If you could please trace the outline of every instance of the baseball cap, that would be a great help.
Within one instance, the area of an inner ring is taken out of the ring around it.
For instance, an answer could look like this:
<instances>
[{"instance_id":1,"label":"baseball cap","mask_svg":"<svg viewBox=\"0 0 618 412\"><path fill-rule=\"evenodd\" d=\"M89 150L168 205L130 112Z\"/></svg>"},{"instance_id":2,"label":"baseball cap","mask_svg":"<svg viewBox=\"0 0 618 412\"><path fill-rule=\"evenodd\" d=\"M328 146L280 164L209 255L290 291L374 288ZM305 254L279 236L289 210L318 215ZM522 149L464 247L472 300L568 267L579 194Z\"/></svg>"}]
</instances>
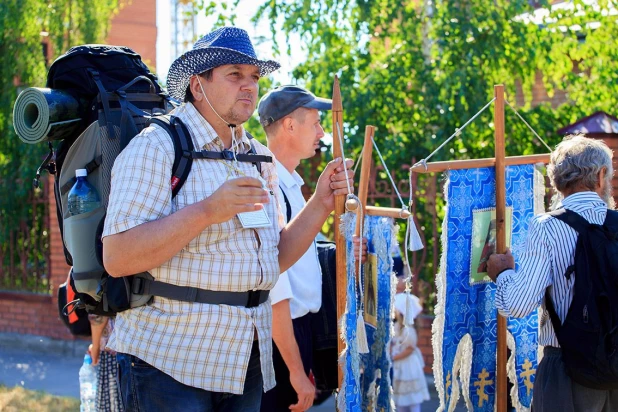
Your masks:
<instances>
[{"instance_id":1,"label":"baseball cap","mask_svg":"<svg viewBox=\"0 0 618 412\"><path fill-rule=\"evenodd\" d=\"M301 107L322 110L331 110L332 106L332 100L323 98L316 97L313 93L301 87L289 85L279 87L269 92L263 96L258 105L258 113L261 125L265 127L277 121Z\"/></svg>"}]
</instances>

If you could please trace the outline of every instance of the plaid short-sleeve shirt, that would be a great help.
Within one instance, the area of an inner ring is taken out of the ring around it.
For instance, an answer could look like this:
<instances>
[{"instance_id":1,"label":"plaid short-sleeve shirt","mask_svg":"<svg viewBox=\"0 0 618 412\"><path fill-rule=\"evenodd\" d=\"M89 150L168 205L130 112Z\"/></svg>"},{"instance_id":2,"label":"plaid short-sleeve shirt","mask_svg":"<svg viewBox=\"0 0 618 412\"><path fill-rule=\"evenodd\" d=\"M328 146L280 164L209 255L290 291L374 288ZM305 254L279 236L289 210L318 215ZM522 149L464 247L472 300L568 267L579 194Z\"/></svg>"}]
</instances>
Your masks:
<instances>
[{"instance_id":1,"label":"plaid short-sleeve shirt","mask_svg":"<svg viewBox=\"0 0 618 412\"><path fill-rule=\"evenodd\" d=\"M156 297L152 304L119 313L107 347L118 352L133 354L184 384L216 392L242 394L255 329L258 334L264 390L272 388L275 382L272 361L272 317L270 300L255 308L190 303ZM112 186L103 236L113 235L147 222L163 218L186 206L207 198L227 180L242 176L258 177L257 167L250 163L215 160L194 160L188 179L176 197L172 200L170 183L174 152L172 138L161 128L154 124L135 137L117 159L112 170ZM269 228L243 229L237 217L226 222L209 226L166 263L149 271L155 279L177 285L220 291L268 290L273 288L279 276L278 253L279 233L284 222L278 197L278 181L274 164L262 163L262 176L273 194L265 207L272 223ZM224 147L216 132L190 102L178 108L175 113L189 129L196 149L221 151ZM238 153L247 153L251 146L244 131ZM257 154L272 155L264 145L254 142Z\"/></svg>"}]
</instances>

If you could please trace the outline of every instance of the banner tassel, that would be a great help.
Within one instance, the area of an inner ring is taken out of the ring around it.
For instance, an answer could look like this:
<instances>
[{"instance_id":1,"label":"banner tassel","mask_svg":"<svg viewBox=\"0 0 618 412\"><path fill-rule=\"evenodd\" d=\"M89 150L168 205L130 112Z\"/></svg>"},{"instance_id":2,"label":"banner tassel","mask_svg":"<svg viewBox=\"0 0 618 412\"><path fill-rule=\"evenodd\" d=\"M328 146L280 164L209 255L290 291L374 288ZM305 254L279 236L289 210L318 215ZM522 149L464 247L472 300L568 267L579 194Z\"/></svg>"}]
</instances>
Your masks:
<instances>
[{"instance_id":1,"label":"banner tassel","mask_svg":"<svg viewBox=\"0 0 618 412\"><path fill-rule=\"evenodd\" d=\"M357 332L358 352L364 354L369 352L368 342L366 332L364 320L362 311L359 311L357 318Z\"/></svg>"}]
</instances>

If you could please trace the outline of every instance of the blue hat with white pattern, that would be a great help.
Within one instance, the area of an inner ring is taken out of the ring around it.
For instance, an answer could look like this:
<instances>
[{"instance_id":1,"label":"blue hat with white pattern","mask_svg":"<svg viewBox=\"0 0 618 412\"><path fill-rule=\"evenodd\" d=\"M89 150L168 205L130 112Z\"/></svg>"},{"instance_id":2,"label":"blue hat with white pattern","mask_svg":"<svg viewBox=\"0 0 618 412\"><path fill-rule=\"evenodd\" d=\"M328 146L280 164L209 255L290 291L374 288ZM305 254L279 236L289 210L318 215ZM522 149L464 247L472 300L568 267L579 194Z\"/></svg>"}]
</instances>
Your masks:
<instances>
[{"instance_id":1,"label":"blue hat with white pattern","mask_svg":"<svg viewBox=\"0 0 618 412\"><path fill-rule=\"evenodd\" d=\"M194 44L193 49L183 54L172 63L168 73L167 83L168 93L174 98L183 101L192 76L223 65L234 64L245 64L257 66L260 71L260 76L266 76L281 66L278 62L271 60L258 60L254 48L246 31L236 27L223 27L204 36Z\"/></svg>"}]
</instances>

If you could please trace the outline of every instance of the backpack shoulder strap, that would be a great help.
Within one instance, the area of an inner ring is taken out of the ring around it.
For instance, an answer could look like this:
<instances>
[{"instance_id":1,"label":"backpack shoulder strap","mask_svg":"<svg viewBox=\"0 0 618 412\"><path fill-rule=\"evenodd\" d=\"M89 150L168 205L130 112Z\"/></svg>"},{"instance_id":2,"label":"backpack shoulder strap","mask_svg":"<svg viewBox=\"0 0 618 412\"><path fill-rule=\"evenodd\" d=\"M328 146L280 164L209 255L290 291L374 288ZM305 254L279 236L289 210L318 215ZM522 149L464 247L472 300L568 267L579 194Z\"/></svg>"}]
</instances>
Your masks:
<instances>
[{"instance_id":1,"label":"backpack shoulder strap","mask_svg":"<svg viewBox=\"0 0 618 412\"><path fill-rule=\"evenodd\" d=\"M291 207L291 205L287 196L285 193L285 191L281 187L280 185L280 189L284 199L284 201L286 205L286 222L289 223L291 219L292 212Z\"/></svg>"},{"instance_id":2,"label":"backpack shoulder strap","mask_svg":"<svg viewBox=\"0 0 618 412\"><path fill-rule=\"evenodd\" d=\"M257 156L253 140L254 138L249 132L245 132L250 141L250 147L249 154L253 154L251 155ZM252 163L257 169L259 174L261 175L262 171L261 163L260 161L256 161ZM270 157L265 157L267 158L263 161L272 162L272 158ZM288 220L289 222L289 217Z\"/></svg>"},{"instance_id":3,"label":"backpack shoulder strap","mask_svg":"<svg viewBox=\"0 0 618 412\"><path fill-rule=\"evenodd\" d=\"M548 289L546 289L545 294L545 303L546 309L549 315L556 336L559 336L562 327L562 323L556 311Z\"/></svg>"},{"instance_id":4,"label":"backpack shoulder strap","mask_svg":"<svg viewBox=\"0 0 618 412\"><path fill-rule=\"evenodd\" d=\"M565 223L578 232L580 235L586 231L590 225L590 224L587 220L577 213L567 209L563 208L548 213L552 216Z\"/></svg>"},{"instance_id":5,"label":"backpack shoulder strap","mask_svg":"<svg viewBox=\"0 0 618 412\"><path fill-rule=\"evenodd\" d=\"M105 124L107 128L108 137L112 140L115 136L113 125L111 121L111 116L109 100L107 92L101 81L99 72L97 70L90 68L86 69L97 87L101 101L104 115L105 119Z\"/></svg>"},{"instance_id":6,"label":"backpack shoulder strap","mask_svg":"<svg viewBox=\"0 0 618 412\"><path fill-rule=\"evenodd\" d=\"M155 123L164 128L172 138L174 149L174 162L172 168L172 177L171 181L172 191L172 199L176 196L186 181L192 165L193 159L191 154L194 150L194 146L189 132L186 126L178 117L170 115L163 115L150 118L149 124Z\"/></svg>"},{"instance_id":7,"label":"backpack shoulder strap","mask_svg":"<svg viewBox=\"0 0 618 412\"><path fill-rule=\"evenodd\" d=\"M606 218L604 222L604 226L608 228L609 230L618 234L618 211L614 210L608 208Z\"/></svg>"}]
</instances>

